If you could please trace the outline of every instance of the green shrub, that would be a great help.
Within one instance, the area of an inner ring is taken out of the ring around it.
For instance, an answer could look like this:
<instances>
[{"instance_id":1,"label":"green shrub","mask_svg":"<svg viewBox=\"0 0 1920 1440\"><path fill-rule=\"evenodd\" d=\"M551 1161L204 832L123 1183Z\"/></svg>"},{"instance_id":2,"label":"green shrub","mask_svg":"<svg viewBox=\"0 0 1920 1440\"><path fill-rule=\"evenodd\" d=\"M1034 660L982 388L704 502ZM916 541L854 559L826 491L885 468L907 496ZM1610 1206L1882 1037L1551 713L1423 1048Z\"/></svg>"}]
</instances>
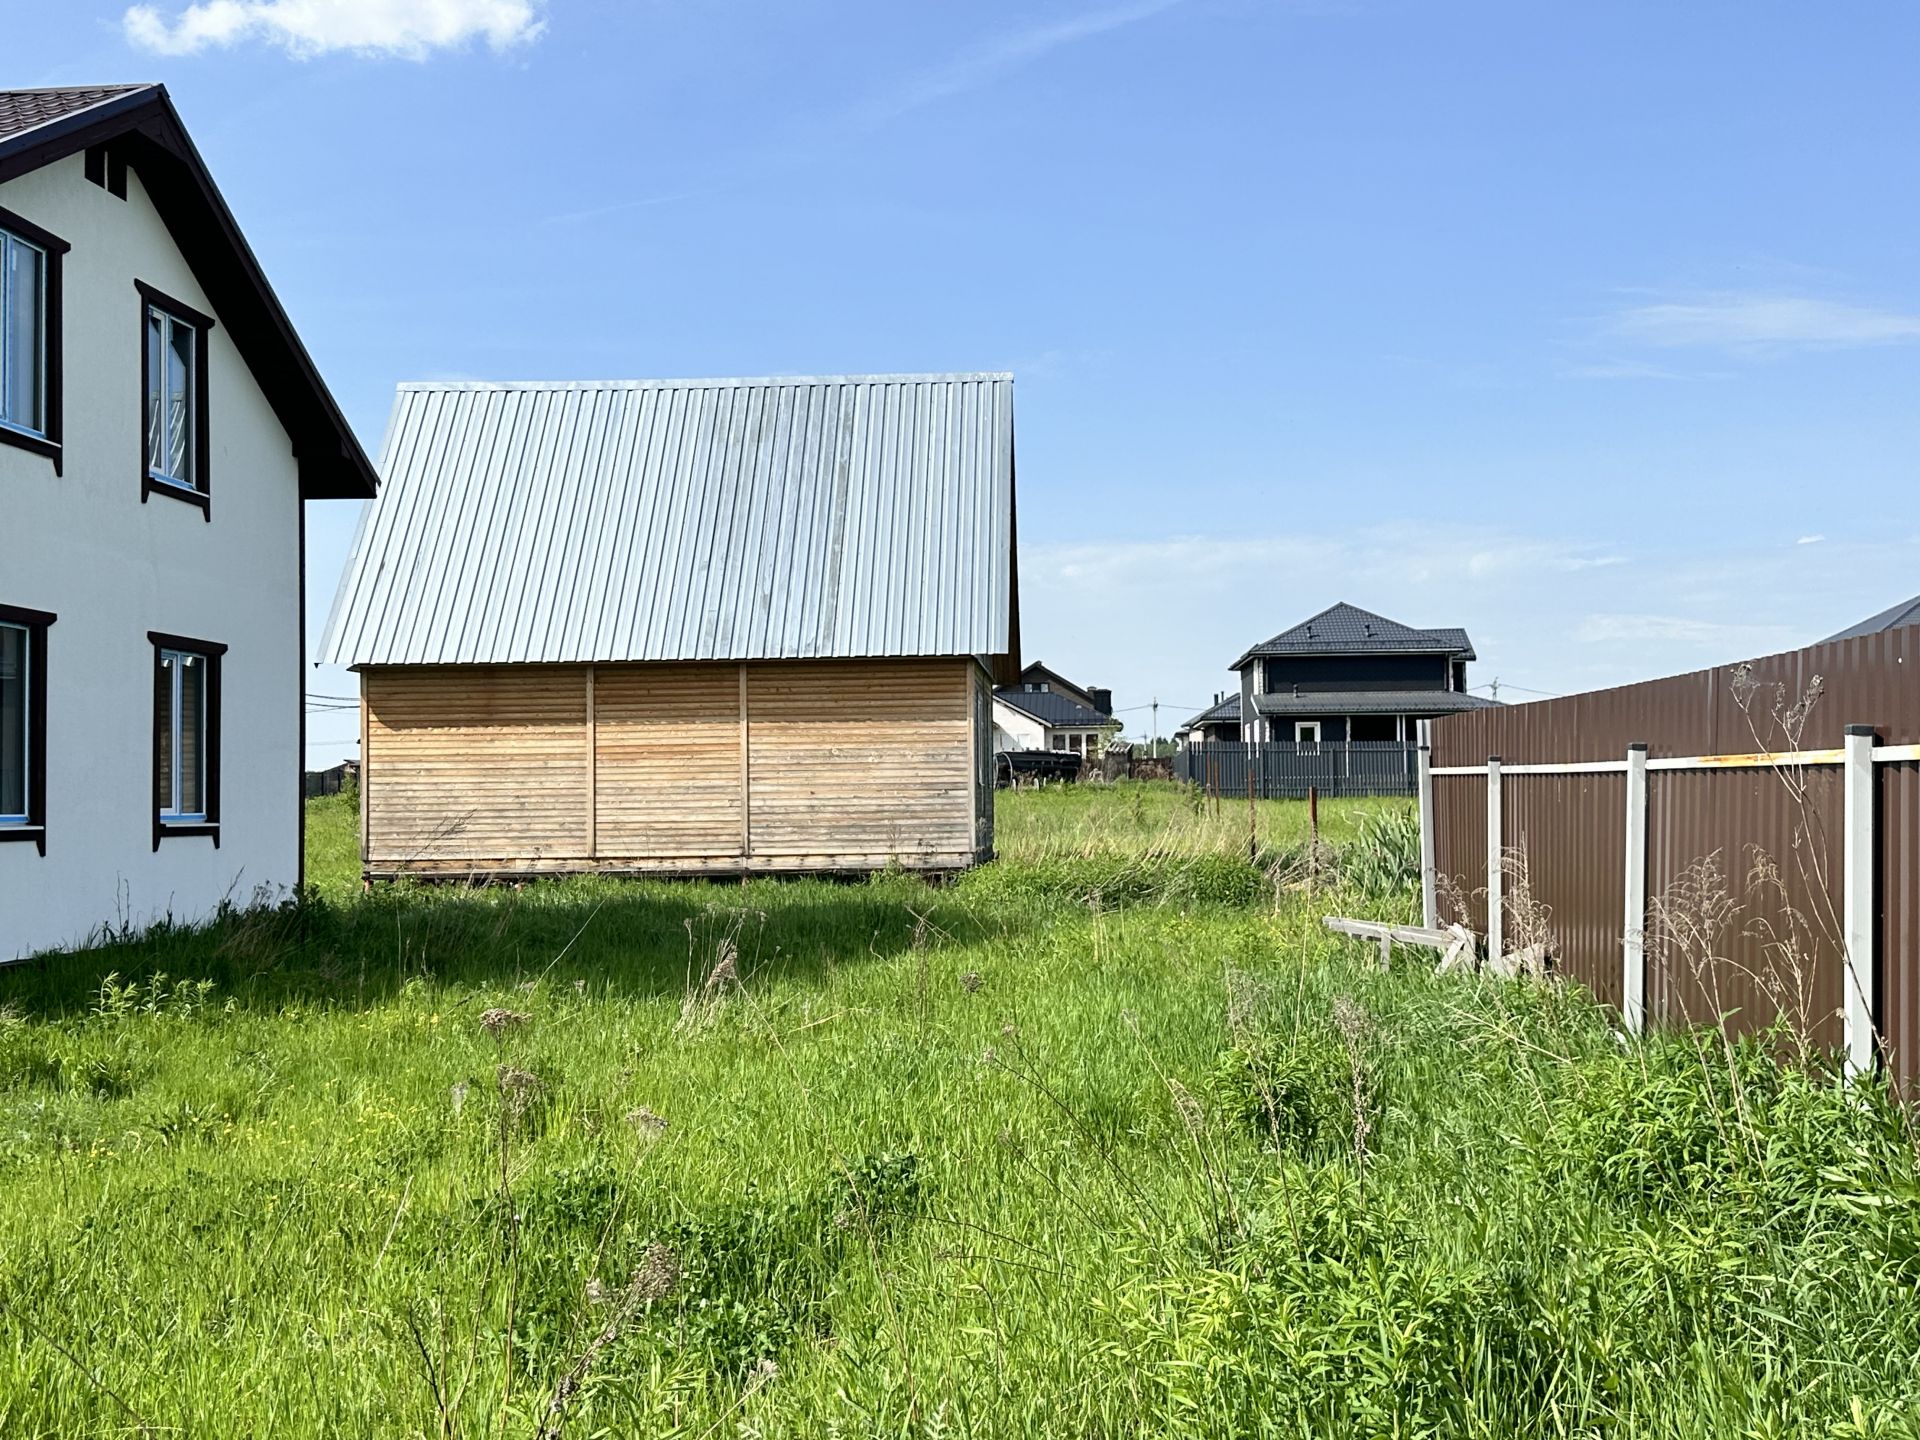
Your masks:
<instances>
[{"instance_id":1,"label":"green shrub","mask_svg":"<svg viewBox=\"0 0 1920 1440\"><path fill-rule=\"evenodd\" d=\"M1314 1026L1296 1036L1249 1038L1220 1052L1210 1076L1209 1091L1215 1103L1277 1147L1304 1156L1344 1153L1351 1149L1354 1131L1354 1067L1347 1049L1329 1027ZM1362 1102L1369 1130L1376 1130L1384 1105L1377 1077L1363 1077Z\"/></svg>"}]
</instances>

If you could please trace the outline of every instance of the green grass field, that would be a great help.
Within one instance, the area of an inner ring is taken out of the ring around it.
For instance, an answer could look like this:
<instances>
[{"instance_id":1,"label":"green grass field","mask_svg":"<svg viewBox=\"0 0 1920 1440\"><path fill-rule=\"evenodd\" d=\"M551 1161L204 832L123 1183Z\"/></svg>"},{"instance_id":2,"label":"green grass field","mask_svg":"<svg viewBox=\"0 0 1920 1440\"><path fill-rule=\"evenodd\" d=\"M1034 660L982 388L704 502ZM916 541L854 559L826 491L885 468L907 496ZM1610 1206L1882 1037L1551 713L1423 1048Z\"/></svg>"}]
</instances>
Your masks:
<instances>
[{"instance_id":1,"label":"green grass field","mask_svg":"<svg viewBox=\"0 0 1920 1440\"><path fill-rule=\"evenodd\" d=\"M1324 805L1326 849L1306 846L1304 805L1262 805L1250 864L1246 806L1199 807L1169 785L1003 795L998 862L939 890L910 879L697 884L572 881L480 891L358 888L350 801L314 802L308 906L142 936L0 975L0 1436L1243 1436L1908 1436L1920 1433L1920 1167L1905 1115L1758 1045L1725 1049L1713 1035L1624 1043L1581 994L1558 985L1433 978L1415 956L1383 975L1369 950L1326 937L1323 913L1409 914L1411 830L1404 805Z\"/></svg>"}]
</instances>

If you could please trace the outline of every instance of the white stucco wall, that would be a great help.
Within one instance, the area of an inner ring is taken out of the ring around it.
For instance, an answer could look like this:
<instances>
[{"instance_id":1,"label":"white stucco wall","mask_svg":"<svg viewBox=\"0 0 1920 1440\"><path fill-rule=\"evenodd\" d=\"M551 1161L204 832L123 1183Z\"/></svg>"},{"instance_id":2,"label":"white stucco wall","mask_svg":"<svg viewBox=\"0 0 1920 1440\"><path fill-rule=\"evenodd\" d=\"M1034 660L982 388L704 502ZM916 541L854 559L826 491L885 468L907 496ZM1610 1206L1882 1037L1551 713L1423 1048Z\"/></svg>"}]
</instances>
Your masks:
<instances>
[{"instance_id":1,"label":"white stucco wall","mask_svg":"<svg viewBox=\"0 0 1920 1440\"><path fill-rule=\"evenodd\" d=\"M297 882L300 824L299 497L289 440L222 324L208 338L211 521L195 506L161 497L141 500L140 280L219 319L133 174L125 202L86 181L78 155L0 184L0 204L64 239L64 474L44 458L0 444L0 602L58 614L48 636L47 852L42 858L31 844L0 843L0 960L73 943L109 924L204 918L227 896L242 903L259 891L284 892ZM152 846L152 629L224 644L220 839L176 837Z\"/></svg>"},{"instance_id":2,"label":"white stucco wall","mask_svg":"<svg viewBox=\"0 0 1920 1440\"><path fill-rule=\"evenodd\" d=\"M994 747L996 751L1046 749L1048 744L1047 727L1034 718L995 697L992 708L994 732Z\"/></svg>"}]
</instances>

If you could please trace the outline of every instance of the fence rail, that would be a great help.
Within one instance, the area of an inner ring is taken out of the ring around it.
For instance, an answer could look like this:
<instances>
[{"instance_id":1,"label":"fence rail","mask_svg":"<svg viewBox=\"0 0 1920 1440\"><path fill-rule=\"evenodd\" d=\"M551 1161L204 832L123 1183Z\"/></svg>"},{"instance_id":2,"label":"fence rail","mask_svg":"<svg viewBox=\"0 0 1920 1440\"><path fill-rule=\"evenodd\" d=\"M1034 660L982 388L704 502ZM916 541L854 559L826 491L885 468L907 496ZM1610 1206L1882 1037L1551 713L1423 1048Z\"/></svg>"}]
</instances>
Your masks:
<instances>
[{"instance_id":1,"label":"fence rail","mask_svg":"<svg viewBox=\"0 0 1920 1440\"><path fill-rule=\"evenodd\" d=\"M1783 1020L1839 1053L1856 1074L1883 1064L1900 1090L1920 1092L1920 684L1920 628L1905 628L1636 686L1430 721L1418 767L1425 920L1452 919L1451 906L1498 951L1546 930L1556 966L1618 1011L1626 1026L1720 1024L1743 1033ZM1714 934L1683 937L1671 918L1723 905Z\"/></svg>"},{"instance_id":2,"label":"fence rail","mask_svg":"<svg viewBox=\"0 0 1920 1440\"><path fill-rule=\"evenodd\" d=\"M1325 796L1414 796L1417 776L1417 746L1390 741L1341 743L1242 742L1203 742L1184 746L1174 757L1174 778L1214 794L1245 797L1251 789L1258 798L1305 798L1310 788Z\"/></svg>"}]
</instances>

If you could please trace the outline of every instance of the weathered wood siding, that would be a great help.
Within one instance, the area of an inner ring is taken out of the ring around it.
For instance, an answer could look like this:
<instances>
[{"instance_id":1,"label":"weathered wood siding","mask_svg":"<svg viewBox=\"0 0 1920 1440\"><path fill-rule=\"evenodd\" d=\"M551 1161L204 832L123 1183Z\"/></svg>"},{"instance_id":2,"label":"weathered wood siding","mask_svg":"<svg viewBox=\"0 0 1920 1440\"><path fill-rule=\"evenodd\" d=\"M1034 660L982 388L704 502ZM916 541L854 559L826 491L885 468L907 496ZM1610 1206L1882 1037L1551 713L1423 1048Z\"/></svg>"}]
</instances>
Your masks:
<instances>
[{"instance_id":1,"label":"weathered wood siding","mask_svg":"<svg viewBox=\"0 0 1920 1440\"><path fill-rule=\"evenodd\" d=\"M393 669L366 677L368 769L378 766L378 778L365 788L366 846L370 864L489 858L533 861L586 856L589 790L586 739L586 671L579 667L503 667L461 669Z\"/></svg>"},{"instance_id":2,"label":"weathered wood siding","mask_svg":"<svg viewBox=\"0 0 1920 1440\"><path fill-rule=\"evenodd\" d=\"M724 857L740 854L742 839L740 683L737 665L664 665L652 667L595 667L596 858Z\"/></svg>"},{"instance_id":3,"label":"weathered wood siding","mask_svg":"<svg viewBox=\"0 0 1920 1440\"><path fill-rule=\"evenodd\" d=\"M972 851L972 741L970 665L933 661L773 663L748 668L751 846L756 855L806 855L831 849L857 855L908 857Z\"/></svg>"},{"instance_id":4,"label":"weathered wood siding","mask_svg":"<svg viewBox=\"0 0 1920 1440\"><path fill-rule=\"evenodd\" d=\"M989 681L971 659L897 659L776 663L394 668L365 671L364 856L369 873L856 869L890 865L942 869L970 863L992 849Z\"/></svg>"}]
</instances>

